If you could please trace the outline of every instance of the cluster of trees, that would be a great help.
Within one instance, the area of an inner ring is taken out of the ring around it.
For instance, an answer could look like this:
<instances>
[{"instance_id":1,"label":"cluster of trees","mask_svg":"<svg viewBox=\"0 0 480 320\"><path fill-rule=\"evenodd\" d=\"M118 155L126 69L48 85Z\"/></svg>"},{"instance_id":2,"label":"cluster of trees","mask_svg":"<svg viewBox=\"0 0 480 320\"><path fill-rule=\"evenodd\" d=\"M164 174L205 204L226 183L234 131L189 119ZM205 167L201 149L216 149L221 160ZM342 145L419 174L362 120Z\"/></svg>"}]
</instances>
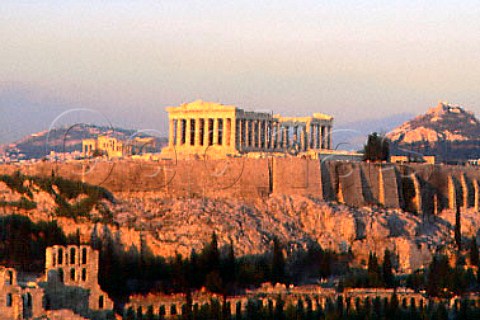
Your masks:
<instances>
[{"instance_id":1,"label":"cluster of trees","mask_svg":"<svg viewBox=\"0 0 480 320\"><path fill-rule=\"evenodd\" d=\"M341 289L345 287L362 288L396 288L404 279L406 286L417 291L425 290L429 297L450 298L454 295L460 295L470 292L476 291L480 289L480 274L475 275L474 268L479 268L479 253L475 238L472 238L468 254L470 265L468 266L465 257L460 255L457 259L456 264L453 268L447 255L438 254L434 255L432 261L426 270L419 270L409 275L405 278L396 277L393 272L392 262L394 257L389 250L385 250L383 260L381 264L378 261L377 257L374 253L370 253L369 257L367 270L351 270L340 282Z\"/></svg>"},{"instance_id":2,"label":"cluster of trees","mask_svg":"<svg viewBox=\"0 0 480 320\"><path fill-rule=\"evenodd\" d=\"M56 222L42 222L34 223L27 217L20 215L9 215L4 217L0 217L0 265L16 268L20 270L34 272L43 272L45 267L45 251L47 247L57 244L66 244L69 240L63 232Z\"/></svg>"},{"instance_id":3,"label":"cluster of trees","mask_svg":"<svg viewBox=\"0 0 480 320\"><path fill-rule=\"evenodd\" d=\"M376 288L382 287L383 288L394 288L397 284L393 271L392 259L393 259L392 253L387 248L384 252L383 262L382 262L381 266L375 253L370 252L368 262L367 270L355 270L345 277L344 283L341 284L345 287L353 287Z\"/></svg>"},{"instance_id":4,"label":"cluster of trees","mask_svg":"<svg viewBox=\"0 0 480 320\"><path fill-rule=\"evenodd\" d=\"M460 301L450 309L443 303L436 303L431 301L426 305L416 305L415 301L399 300L397 294L393 293L390 299L382 299L378 297L372 300L368 298L362 301L358 298L353 301L345 301L340 294L335 302L328 298L324 307L308 297L304 300L300 299L294 304L283 301L281 297L277 297L275 305L270 299L267 305L253 299L248 301L246 310L242 310L239 303L233 306L228 302L223 302L213 299L208 303L200 306L197 304L193 305L188 301L179 308L173 305L169 309L171 315L178 315L173 319L198 320L248 320L252 319L259 320L302 320L325 319L401 319L423 320L472 319L478 319L480 315L480 310L472 307L468 301ZM128 320L165 320L165 307L161 306L157 315L151 305L146 311L140 307L136 310L131 308L124 310L123 319Z\"/></svg>"},{"instance_id":5,"label":"cluster of trees","mask_svg":"<svg viewBox=\"0 0 480 320\"><path fill-rule=\"evenodd\" d=\"M178 255L172 259L166 259L152 255L143 241L139 252L133 249L126 252L108 231L104 231L102 239L94 240L92 244L96 249L100 250L100 258L99 281L102 288L115 298L121 299L133 293L161 292L165 293L182 292L188 292L204 287L211 292L229 295L239 293L246 288L255 287L265 282L280 283L288 283L302 281L308 278L329 277L334 271L343 269L334 267L343 264L348 266L348 261L342 262L342 256L329 251L325 251L317 245L313 245L304 252L300 253L294 257L285 257L283 246L277 238L272 241L272 249L264 254L237 258L232 245L219 248L216 233L212 234L211 241L199 252L192 251L191 255L187 258Z\"/></svg>"},{"instance_id":6,"label":"cluster of trees","mask_svg":"<svg viewBox=\"0 0 480 320\"><path fill-rule=\"evenodd\" d=\"M465 259L462 257L458 258L455 267L450 266L449 258L445 255L437 254L433 258L427 270L423 271L418 271L408 276L407 281L407 286L415 290L426 290L427 294L433 297L450 298L454 295L461 295L467 292L477 291L480 287L480 276L475 274L472 268L467 268Z\"/></svg>"}]
</instances>

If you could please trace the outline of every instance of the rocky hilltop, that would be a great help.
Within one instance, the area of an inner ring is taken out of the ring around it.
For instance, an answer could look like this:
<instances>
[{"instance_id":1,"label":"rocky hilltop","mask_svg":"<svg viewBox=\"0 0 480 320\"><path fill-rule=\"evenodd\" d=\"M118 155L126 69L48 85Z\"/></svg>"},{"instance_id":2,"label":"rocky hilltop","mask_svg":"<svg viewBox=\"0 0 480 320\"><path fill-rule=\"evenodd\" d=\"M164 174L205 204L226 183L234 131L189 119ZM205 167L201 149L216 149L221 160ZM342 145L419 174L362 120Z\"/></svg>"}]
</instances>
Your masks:
<instances>
[{"instance_id":1,"label":"rocky hilltop","mask_svg":"<svg viewBox=\"0 0 480 320\"><path fill-rule=\"evenodd\" d=\"M100 135L106 135L113 136L121 140L128 140L131 136L140 137L150 135L143 133L137 133L136 130L93 125L81 123L70 126L66 126L38 132L24 137L8 145L0 146L0 156L3 154L11 160L41 159L49 155L52 150L58 153L68 152L81 154L82 146L82 139L96 138ZM157 138L157 145L163 145L165 139Z\"/></svg>"},{"instance_id":2,"label":"rocky hilltop","mask_svg":"<svg viewBox=\"0 0 480 320\"><path fill-rule=\"evenodd\" d=\"M272 192L260 188L260 194L250 197L237 197L239 191L206 193L202 196L199 192L174 194L175 180L182 175L179 167L172 182L156 189L142 190L137 186L125 183L127 174L112 175L123 188L115 189L112 194L103 188L56 176L64 171L64 167L38 171L46 174L34 176L26 176L16 173L2 175L0 181L0 197L4 215L15 212L27 215L36 221L56 219L67 235L80 232L83 242L109 234L126 250L141 251L142 238L153 254L170 257L180 254L187 257L192 249L199 251L208 243L213 232L217 233L220 246L229 245L231 240L238 255L258 254L270 250L275 237L279 238L290 253L303 249L313 242L338 252L353 250L357 265L363 265L372 250L380 256L386 247L396 254L399 271L411 271L428 264L433 254L439 250L454 251L455 208L461 207L462 234L465 240L477 235L480 225L479 207L480 195L476 173L465 168L456 171L440 165L433 172L431 166L419 166L415 171L403 172L395 183L395 170L365 164L352 171L339 163L331 163L333 169L320 176L314 175L319 183L313 185L311 194L300 188L289 189L274 179ZM296 162L279 163L270 166L273 178L277 176L279 168L290 177L289 168L301 168ZM387 201L388 191L400 189L405 206ZM335 189L327 188L327 177L337 180ZM248 181L255 181L258 171L248 173ZM129 169L128 163L120 162L115 169ZM24 171L34 172L34 168L23 167ZM146 176L142 181L145 188L148 181ZM372 201L377 193L380 201ZM253 163L259 168L260 159ZM383 177L390 177L382 185ZM309 178L314 171L310 166ZM1 167L6 172L9 167ZM139 170L132 172L138 176ZM363 180L364 186L358 185Z\"/></svg>"},{"instance_id":3,"label":"rocky hilltop","mask_svg":"<svg viewBox=\"0 0 480 320\"><path fill-rule=\"evenodd\" d=\"M460 106L441 102L435 107L431 108L424 114L420 115L392 130L387 136L391 141L395 149L394 153L407 153L410 151L419 152L426 155L439 155L445 160L461 160L480 157L480 150L477 148L480 141L480 121L475 117L474 113L465 109Z\"/></svg>"}]
</instances>

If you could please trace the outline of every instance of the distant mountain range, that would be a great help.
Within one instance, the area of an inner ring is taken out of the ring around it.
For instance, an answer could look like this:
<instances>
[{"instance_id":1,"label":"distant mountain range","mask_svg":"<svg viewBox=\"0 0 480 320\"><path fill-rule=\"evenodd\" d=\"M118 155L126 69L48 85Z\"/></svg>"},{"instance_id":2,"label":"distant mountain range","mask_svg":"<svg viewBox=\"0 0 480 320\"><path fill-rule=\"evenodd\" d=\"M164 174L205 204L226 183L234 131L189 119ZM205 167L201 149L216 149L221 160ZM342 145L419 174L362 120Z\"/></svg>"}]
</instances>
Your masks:
<instances>
[{"instance_id":1,"label":"distant mountain range","mask_svg":"<svg viewBox=\"0 0 480 320\"><path fill-rule=\"evenodd\" d=\"M440 103L435 107L431 108L424 114L418 116L408 113L404 113L377 119L371 119L334 126L333 135L333 148L341 150L360 151L366 142L368 134L375 132L385 134L392 141L392 154L420 153L426 155L435 155L440 156L442 160L454 161L480 158L480 122L473 113L460 106L446 103ZM82 139L94 138L100 135L109 135L125 141L134 136L148 136L144 133L137 135L135 130L85 124L81 124L70 127L55 128L50 131L46 130L29 135L8 145L0 146L0 155L5 155L13 159L40 159L48 155L53 151L59 153L66 152L81 151L82 145ZM166 144L167 138L156 138L158 152Z\"/></svg>"},{"instance_id":2,"label":"distant mountain range","mask_svg":"<svg viewBox=\"0 0 480 320\"><path fill-rule=\"evenodd\" d=\"M58 153L80 151L82 150L82 139L96 138L100 135L105 135L114 136L120 140L127 141L131 137L145 137L149 135L145 134L137 134L136 130L99 126L88 124L78 124L74 126L57 128L46 130L32 134L10 144L3 146L3 154L13 159L40 159L48 155L53 151ZM166 139L157 138L157 146L162 146Z\"/></svg>"},{"instance_id":3,"label":"distant mountain range","mask_svg":"<svg viewBox=\"0 0 480 320\"><path fill-rule=\"evenodd\" d=\"M389 132L387 136L392 142L393 152L397 154L406 154L411 152L420 153L426 155L436 155L447 161L459 161L469 159L476 159L480 158L480 121L475 117L474 113L458 105L453 105L441 102L435 107L431 108L424 114L418 116L406 122Z\"/></svg>"}]
</instances>

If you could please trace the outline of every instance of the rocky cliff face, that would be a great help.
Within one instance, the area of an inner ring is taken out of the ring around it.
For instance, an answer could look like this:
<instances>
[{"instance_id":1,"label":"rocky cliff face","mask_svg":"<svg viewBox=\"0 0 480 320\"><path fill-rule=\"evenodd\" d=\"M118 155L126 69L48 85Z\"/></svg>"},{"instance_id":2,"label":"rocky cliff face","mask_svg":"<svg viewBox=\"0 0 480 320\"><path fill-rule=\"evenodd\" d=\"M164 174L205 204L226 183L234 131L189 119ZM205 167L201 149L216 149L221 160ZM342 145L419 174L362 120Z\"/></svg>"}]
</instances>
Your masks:
<instances>
[{"instance_id":1,"label":"rocky cliff face","mask_svg":"<svg viewBox=\"0 0 480 320\"><path fill-rule=\"evenodd\" d=\"M441 102L437 106L430 109L424 114L420 115L396 128L386 135L392 142L394 146L400 149L412 150L426 154L442 155L446 159L464 159L470 156L480 157L480 151L477 150L480 139L480 123L473 113L460 106Z\"/></svg>"},{"instance_id":2,"label":"rocky cliff face","mask_svg":"<svg viewBox=\"0 0 480 320\"><path fill-rule=\"evenodd\" d=\"M437 216L428 218L399 210L374 207L353 208L333 202L327 202L300 196L272 196L262 201L247 203L230 199L185 199L167 200L158 198L155 194L119 195L124 208L114 216L120 226L128 226L138 231L143 229L147 236L147 243L153 252L166 256L172 256L177 252L188 256L192 249L201 250L205 244L209 242L212 231L217 233L220 245L228 245L232 239L237 255L262 253L271 249L273 237L277 237L286 244L289 252L305 248L309 242L316 241L324 248L347 252L351 248L355 255L355 261L359 265L368 260L369 251L375 252L381 256L386 247L397 254L399 270L411 271L430 263L432 253L441 248L454 248L453 236L455 220L455 212L447 209ZM464 238L475 236L480 226L480 219L474 210L468 209L462 215L462 230Z\"/></svg>"},{"instance_id":3,"label":"rocky cliff face","mask_svg":"<svg viewBox=\"0 0 480 320\"><path fill-rule=\"evenodd\" d=\"M66 234L75 234L79 229L83 242L96 237L103 237L107 232L127 250L139 250L142 237L153 254L170 257L178 253L188 257L192 249L199 251L208 243L213 232L217 233L220 246L228 245L232 239L237 256L262 253L271 249L273 237L277 237L286 245L288 253L303 249L311 242L318 242L322 247L345 252L351 248L355 255L355 263L360 266L367 260L370 250L381 256L387 247L397 255L397 263L400 271L411 271L429 263L432 253L441 248L453 248L455 211L447 208L437 216L412 214L399 209L390 209L374 206L354 208L332 201L327 202L315 197L272 194L267 197L247 201L242 199L205 197L189 198L167 198L160 192L117 192L114 201L102 200L111 214L111 220L108 224L96 223L98 215L96 207L92 206L90 214L75 221L68 217L55 217ZM1 182L0 186L5 214L13 211L28 215L35 220L50 220L59 206L58 196L65 193L61 185L53 184L52 191L45 191L40 180L26 180L21 184L13 184ZM474 207L462 211L462 233L465 238L475 236L480 227L480 219ZM32 208L21 208L17 205L25 194L29 194L28 198L37 205ZM74 204L85 199L85 194L74 194L64 200Z\"/></svg>"}]
</instances>

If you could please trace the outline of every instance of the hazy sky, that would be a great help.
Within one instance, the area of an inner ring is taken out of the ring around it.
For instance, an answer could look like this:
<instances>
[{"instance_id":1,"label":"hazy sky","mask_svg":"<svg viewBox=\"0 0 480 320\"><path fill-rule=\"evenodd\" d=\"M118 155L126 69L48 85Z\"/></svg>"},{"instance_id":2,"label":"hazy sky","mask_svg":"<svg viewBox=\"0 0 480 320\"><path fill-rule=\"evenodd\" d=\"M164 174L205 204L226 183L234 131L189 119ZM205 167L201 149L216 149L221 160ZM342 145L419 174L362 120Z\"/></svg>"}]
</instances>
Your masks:
<instances>
[{"instance_id":1,"label":"hazy sky","mask_svg":"<svg viewBox=\"0 0 480 320\"><path fill-rule=\"evenodd\" d=\"M0 142L10 141L27 133L47 128L63 111L75 108L86 108L101 111L112 125L141 129L153 129L167 133L165 107L199 99L222 102L250 109L267 110L290 115L300 115L321 112L333 115L339 127L349 122L404 113L421 113L441 99L462 105L480 114L480 7L476 1L324 1L160 1L4 1L0 3ZM60 119L90 121L98 121L95 112L71 111Z\"/></svg>"}]
</instances>

